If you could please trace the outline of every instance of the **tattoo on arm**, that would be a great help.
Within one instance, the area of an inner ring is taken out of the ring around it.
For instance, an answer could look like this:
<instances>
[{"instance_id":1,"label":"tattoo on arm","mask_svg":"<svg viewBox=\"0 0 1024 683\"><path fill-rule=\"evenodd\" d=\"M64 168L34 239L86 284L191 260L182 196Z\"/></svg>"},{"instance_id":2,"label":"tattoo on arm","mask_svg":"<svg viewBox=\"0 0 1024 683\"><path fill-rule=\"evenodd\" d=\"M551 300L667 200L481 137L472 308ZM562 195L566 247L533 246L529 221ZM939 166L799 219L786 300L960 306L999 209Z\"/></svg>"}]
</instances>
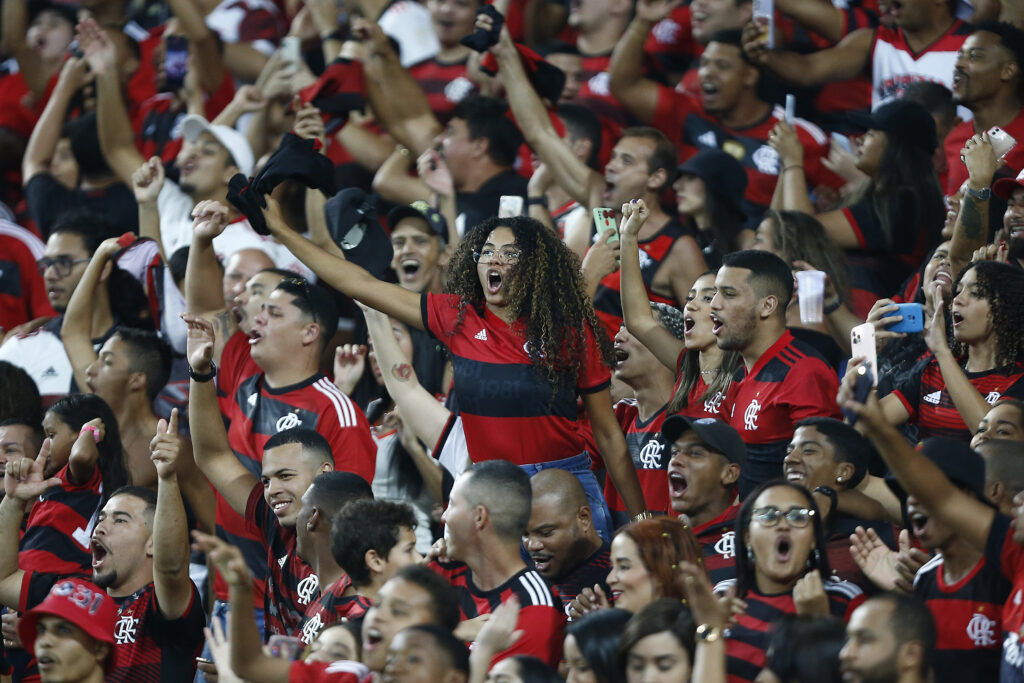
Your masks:
<instances>
[{"instance_id":1,"label":"tattoo on arm","mask_svg":"<svg viewBox=\"0 0 1024 683\"><path fill-rule=\"evenodd\" d=\"M412 368L410 364L406 363L393 365L391 372L396 379L402 382L408 382L412 374Z\"/></svg>"},{"instance_id":2,"label":"tattoo on arm","mask_svg":"<svg viewBox=\"0 0 1024 683\"><path fill-rule=\"evenodd\" d=\"M981 212L975 199L966 193L962 200L961 211L961 221L964 231L965 237L972 240L977 239L985 225L985 221L982 218Z\"/></svg>"}]
</instances>

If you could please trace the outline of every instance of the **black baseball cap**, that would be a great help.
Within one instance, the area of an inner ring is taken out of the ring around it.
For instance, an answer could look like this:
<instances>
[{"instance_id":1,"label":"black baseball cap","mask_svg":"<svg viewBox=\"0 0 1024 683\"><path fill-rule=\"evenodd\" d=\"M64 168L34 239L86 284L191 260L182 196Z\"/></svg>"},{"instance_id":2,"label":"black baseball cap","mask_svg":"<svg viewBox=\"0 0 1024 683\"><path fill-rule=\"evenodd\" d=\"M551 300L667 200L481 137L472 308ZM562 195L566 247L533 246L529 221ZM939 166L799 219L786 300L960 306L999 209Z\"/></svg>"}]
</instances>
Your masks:
<instances>
[{"instance_id":1,"label":"black baseball cap","mask_svg":"<svg viewBox=\"0 0 1024 683\"><path fill-rule=\"evenodd\" d=\"M685 433L693 431L701 441L712 450L721 454L729 461L742 466L746 462L747 452L745 444L737 431L723 421L712 418L692 418L677 414L667 418L663 424L661 432L666 443L670 445L680 438Z\"/></svg>"},{"instance_id":2,"label":"black baseball cap","mask_svg":"<svg viewBox=\"0 0 1024 683\"><path fill-rule=\"evenodd\" d=\"M362 267L375 277L380 278L388 268L393 256L393 249L389 238L378 219L377 204L378 198L376 194L368 194L358 188L347 188L329 199L326 203L324 209L328 230L333 240L342 250L348 260Z\"/></svg>"},{"instance_id":3,"label":"black baseball cap","mask_svg":"<svg viewBox=\"0 0 1024 683\"><path fill-rule=\"evenodd\" d=\"M965 442L939 438L925 439L916 449L934 463L955 486L968 490L980 500L984 501L985 468L984 459ZM886 477L886 484L901 501L907 497L906 491L892 474Z\"/></svg>"},{"instance_id":4,"label":"black baseball cap","mask_svg":"<svg viewBox=\"0 0 1024 683\"><path fill-rule=\"evenodd\" d=\"M30 24L40 14L45 11L51 11L59 15L73 26L78 22L78 12L80 8L78 2L63 2L59 0L30 0L27 4L27 12Z\"/></svg>"},{"instance_id":5,"label":"black baseball cap","mask_svg":"<svg viewBox=\"0 0 1024 683\"><path fill-rule=\"evenodd\" d=\"M419 219L425 221L428 228L428 232L440 238L442 246L448 243L448 232L447 223L443 216L427 202L423 200L418 200L409 205L396 206L388 214L386 220L388 228L393 231L400 220L411 218Z\"/></svg>"},{"instance_id":6,"label":"black baseball cap","mask_svg":"<svg viewBox=\"0 0 1024 683\"><path fill-rule=\"evenodd\" d=\"M708 190L716 193L736 204L742 200L748 183L746 171L740 162L730 154L718 149L704 149L691 157L677 168L680 175L693 175L703 180Z\"/></svg>"},{"instance_id":7,"label":"black baseball cap","mask_svg":"<svg viewBox=\"0 0 1024 683\"><path fill-rule=\"evenodd\" d=\"M853 124L867 130L880 130L892 137L897 137L931 154L936 148L938 143L935 122L931 114L919 103L905 99L896 99L879 107L869 114L861 112L850 112L847 117Z\"/></svg>"}]
</instances>

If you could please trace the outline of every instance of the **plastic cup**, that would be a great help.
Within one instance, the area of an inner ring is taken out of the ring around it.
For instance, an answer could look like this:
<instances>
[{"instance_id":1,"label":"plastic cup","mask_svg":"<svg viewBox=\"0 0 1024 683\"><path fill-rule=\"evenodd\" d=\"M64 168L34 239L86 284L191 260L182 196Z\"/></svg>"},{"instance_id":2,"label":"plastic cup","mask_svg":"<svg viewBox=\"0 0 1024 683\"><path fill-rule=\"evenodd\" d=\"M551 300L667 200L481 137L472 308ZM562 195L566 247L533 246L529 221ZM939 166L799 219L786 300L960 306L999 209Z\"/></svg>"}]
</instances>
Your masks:
<instances>
[{"instance_id":1,"label":"plastic cup","mask_svg":"<svg viewBox=\"0 0 1024 683\"><path fill-rule=\"evenodd\" d=\"M805 324L819 323L823 322L823 305L825 278L825 273L821 271L797 271L796 276L801 322Z\"/></svg>"}]
</instances>

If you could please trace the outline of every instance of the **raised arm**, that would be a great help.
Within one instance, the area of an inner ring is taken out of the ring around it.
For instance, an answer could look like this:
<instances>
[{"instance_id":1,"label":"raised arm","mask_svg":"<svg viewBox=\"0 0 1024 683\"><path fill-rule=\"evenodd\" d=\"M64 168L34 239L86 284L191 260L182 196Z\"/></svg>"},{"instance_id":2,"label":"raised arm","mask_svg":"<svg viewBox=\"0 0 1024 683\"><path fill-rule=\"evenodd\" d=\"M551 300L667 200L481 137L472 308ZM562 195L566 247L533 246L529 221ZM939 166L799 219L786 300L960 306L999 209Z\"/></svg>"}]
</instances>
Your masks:
<instances>
[{"instance_id":1,"label":"raised arm","mask_svg":"<svg viewBox=\"0 0 1024 683\"><path fill-rule=\"evenodd\" d=\"M846 24L845 13L826 0L775 0L775 10L807 29L825 38L832 43L838 43L843 37Z\"/></svg>"},{"instance_id":2,"label":"raised arm","mask_svg":"<svg viewBox=\"0 0 1024 683\"><path fill-rule=\"evenodd\" d=\"M362 307L377 361L388 393L401 411L405 428L410 429L422 441L432 447L438 441L451 412L420 384L410 361L401 350L392 330L388 317L379 311Z\"/></svg>"},{"instance_id":3,"label":"raised arm","mask_svg":"<svg viewBox=\"0 0 1024 683\"><path fill-rule=\"evenodd\" d=\"M23 183L27 183L33 176L47 171L62 130L69 104L75 94L89 79L85 60L72 56L65 62L55 87L38 121L33 129L24 153L22 164Z\"/></svg>"},{"instance_id":4,"label":"raised arm","mask_svg":"<svg viewBox=\"0 0 1024 683\"><path fill-rule=\"evenodd\" d=\"M249 496L258 482L257 478L241 464L230 448L221 413L217 403L215 383L211 380L200 382L190 379L189 418L193 444L193 452L196 464L210 482L237 513L244 516ZM214 345L213 325L209 321L184 313L182 317L188 326L187 353L188 362L195 373L202 375L210 372Z\"/></svg>"},{"instance_id":5,"label":"raised arm","mask_svg":"<svg viewBox=\"0 0 1024 683\"><path fill-rule=\"evenodd\" d=\"M376 23L363 19L356 19L353 23L354 34L370 42L372 53L366 65L366 82L369 104L385 129L400 143L407 146L417 157L431 147L434 139L441 131L441 126L432 111L421 87L402 65L388 38Z\"/></svg>"},{"instance_id":6,"label":"raised arm","mask_svg":"<svg viewBox=\"0 0 1024 683\"><path fill-rule=\"evenodd\" d=\"M45 92L49 75L39 56L26 40L27 28L27 12L28 4L22 0L3 0L0 19L0 40L6 47L7 54L14 54L19 69L34 98L41 99Z\"/></svg>"},{"instance_id":7,"label":"raised arm","mask_svg":"<svg viewBox=\"0 0 1024 683\"><path fill-rule=\"evenodd\" d=\"M275 237L320 278L342 293L418 329L425 329L420 307L420 295L393 284L379 280L359 266L328 253L294 231L283 221L278 203L268 196L264 214L267 225Z\"/></svg>"},{"instance_id":8,"label":"raised arm","mask_svg":"<svg viewBox=\"0 0 1024 683\"><path fill-rule=\"evenodd\" d=\"M93 19L85 19L78 26L77 33L79 44L96 78L98 135L102 152L108 164L123 183L130 185L133 173L146 161L135 147L133 130L123 98L115 64L116 56L113 45Z\"/></svg>"},{"instance_id":9,"label":"raised arm","mask_svg":"<svg viewBox=\"0 0 1024 683\"><path fill-rule=\"evenodd\" d=\"M103 241L94 253L82 277L68 302L61 328L61 338L71 364L75 381L79 387L87 387L86 368L98 358L91 339L94 300L97 295L106 295L106 291L98 294L97 289L104 286L114 264L109 263L110 258L121 248L116 238L110 238Z\"/></svg>"},{"instance_id":10,"label":"raised arm","mask_svg":"<svg viewBox=\"0 0 1024 683\"><path fill-rule=\"evenodd\" d=\"M997 163L987 132L967 140L961 152L969 173L968 190L964 192L957 219L954 225L949 254L952 273L958 273L971 261L974 251L986 245L988 238L989 199L977 196L971 193L981 193L992 185Z\"/></svg>"},{"instance_id":11,"label":"raised arm","mask_svg":"<svg viewBox=\"0 0 1024 683\"><path fill-rule=\"evenodd\" d=\"M49 457L51 440L45 439L35 460L25 457L7 462L4 482L5 496L0 503L0 604L18 610L24 573L18 566L20 527L29 502L35 499L47 490L62 483L58 478L45 479L43 475L44 465Z\"/></svg>"},{"instance_id":12,"label":"raised arm","mask_svg":"<svg viewBox=\"0 0 1024 683\"><path fill-rule=\"evenodd\" d=\"M643 48L652 27L670 14L673 9L680 3L676 0L638 0L634 17L614 49L609 68L609 87L612 93L626 108L631 114L646 123L650 123L655 114L659 97L660 89L657 83L643 76L644 55Z\"/></svg>"},{"instance_id":13,"label":"raised arm","mask_svg":"<svg viewBox=\"0 0 1024 683\"><path fill-rule=\"evenodd\" d=\"M162 259L166 259L161 239L158 197L165 181L165 173L161 159L155 156L144 163L132 173L131 184L138 208L139 228L139 237L153 239L157 244Z\"/></svg>"},{"instance_id":14,"label":"raised arm","mask_svg":"<svg viewBox=\"0 0 1024 683\"><path fill-rule=\"evenodd\" d=\"M686 346L657 322L650 307L650 301L644 284L639 261L638 233L649 216L650 210L642 199L621 206L623 222L620 231L620 294L624 321L629 332L648 348L663 365L675 371L679 355Z\"/></svg>"},{"instance_id":15,"label":"raised arm","mask_svg":"<svg viewBox=\"0 0 1024 683\"><path fill-rule=\"evenodd\" d=\"M838 398L839 405L859 416L858 426L863 425L862 431L872 442L904 489L927 508L931 516L951 529L977 549L984 551L992 523L995 517L995 510L954 486L936 465L924 455L916 451L887 420L881 408L875 390L871 391L866 402L862 404L854 400L852 373L848 373L842 384Z\"/></svg>"},{"instance_id":16,"label":"raised arm","mask_svg":"<svg viewBox=\"0 0 1024 683\"><path fill-rule=\"evenodd\" d=\"M552 123L547 109L528 78L520 57L509 35L507 28L503 27L499 43L492 49L498 61L509 104L519 128L523 133L527 143L547 167L555 183L562 187L572 198L584 205L589 204L593 187L598 184L604 189L604 179L585 165L556 131ZM490 17L482 15L477 21L490 23Z\"/></svg>"},{"instance_id":17,"label":"raised arm","mask_svg":"<svg viewBox=\"0 0 1024 683\"><path fill-rule=\"evenodd\" d=\"M762 66L786 81L806 87L850 79L864 72L868 68L874 29L860 29L845 36L834 47L808 54L800 54L788 51L766 49L761 39L761 29L751 21L743 30L743 48L753 62Z\"/></svg>"},{"instance_id":18,"label":"raised arm","mask_svg":"<svg viewBox=\"0 0 1024 683\"><path fill-rule=\"evenodd\" d=\"M240 550L215 536L194 532L195 548L207 552L209 564L214 565L229 586L230 594L229 638L231 668L236 675L251 683L279 683L288 680L291 661L269 656L263 651L263 641L255 621L252 608L253 594L252 577Z\"/></svg>"},{"instance_id":19,"label":"raised arm","mask_svg":"<svg viewBox=\"0 0 1024 683\"><path fill-rule=\"evenodd\" d=\"M225 73L217 38L211 30L207 27L204 16L193 0L168 0L168 4L173 15L177 18L183 33L189 38L191 64L189 68L195 68L201 89L210 95L220 88Z\"/></svg>"},{"instance_id":20,"label":"raised arm","mask_svg":"<svg viewBox=\"0 0 1024 683\"><path fill-rule=\"evenodd\" d=\"M220 283L223 278L223 269L216 256L213 246L214 239L220 235L228 224L230 210L221 203L213 201L202 201L194 207L194 215L198 217L193 221L192 238L187 260L184 289L187 310L198 314L222 310L225 304L221 288L211 286L211 283Z\"/></svg>"},{"instance_id":21,"label":"raised arm","mask_svg":"<svg viewBox=\"0 0 1024 683\"><path fill-rule=\"evenodd\" d=\"M169 421L160 419L150 447L152 460L157 470L157 502L153 525L153 563L154 587L161 614L167 619L172 620L180 617L187 611L192 600L192 585L189 575L188 529L185 511L177 473L181 442L178 432L178 410L174 408Z\"/></svg>"}]
</instances>

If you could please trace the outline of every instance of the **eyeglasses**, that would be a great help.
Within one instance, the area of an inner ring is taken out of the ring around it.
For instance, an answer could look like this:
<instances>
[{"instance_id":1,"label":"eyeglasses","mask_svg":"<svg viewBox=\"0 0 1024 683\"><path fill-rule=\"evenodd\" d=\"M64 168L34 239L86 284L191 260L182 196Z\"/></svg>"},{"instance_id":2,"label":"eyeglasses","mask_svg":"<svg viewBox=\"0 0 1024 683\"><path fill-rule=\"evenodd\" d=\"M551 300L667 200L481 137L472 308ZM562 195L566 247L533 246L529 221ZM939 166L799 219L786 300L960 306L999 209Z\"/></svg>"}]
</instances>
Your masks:
<instances>
[{"instance_id":1,"label":"eyeglasses","mask_svg":"<svg viewBox=\"0 0 1024 683\"><path fill-rule=\"evenodd\" d=\"M793 507L784 513L775 506L766 506L768 507L757 508L752 511L752 519L758 521L762 526L769 527L775 527L781 519L785 518L790 526L797 528L803 528L809 525L815 513L812 509Z\"/></svg>"},{"instance_id":2,"label":"eyeglasses","mask_svg":"<svg viewBox=\"0 0 1024 683\"><path fill-rule=\"evenodd\" d=\"M45 275L45 271L52 266L59 277L67 277L75 266L80 264L89 262L91 258L83 258L75 259L69 256L62 255L55 258L45 257L37 261L37 266L41 275Z\"/></svg>"},{"instance_id":3,"label":"eyeglasses","mask_svg":"<svg viewBox=\"0 0 1024 683\"><path fill-rule=\"evenodd\" d=\"M473 257L475 262L488 264L497 262L508 265L517 265L521 257L521 251L514 249L495 250L486 248L478 252L474 250Z\"/></svg>"}]
</instances>

